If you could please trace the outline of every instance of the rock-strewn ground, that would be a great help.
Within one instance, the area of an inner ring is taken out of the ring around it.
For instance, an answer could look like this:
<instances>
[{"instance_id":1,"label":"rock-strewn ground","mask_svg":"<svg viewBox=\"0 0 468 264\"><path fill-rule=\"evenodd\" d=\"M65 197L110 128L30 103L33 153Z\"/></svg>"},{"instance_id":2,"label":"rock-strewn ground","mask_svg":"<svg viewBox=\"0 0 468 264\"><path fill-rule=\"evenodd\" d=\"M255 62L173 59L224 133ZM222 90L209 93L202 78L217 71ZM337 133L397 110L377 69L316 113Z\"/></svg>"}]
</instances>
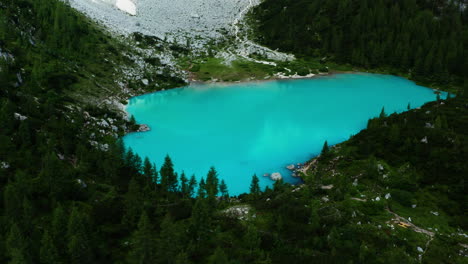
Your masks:
<instances>
[{"instance_id":1,"label":"rock-strewn ground","mask_svg":"<svg viewBox=\"0 0 468 264\"><path fill-rule=\"evenodd\" d=\"M117 8L115 0L70 0L71 6L96 20L101 22L115 32L123 34L128 34L134 32L140 32L147 35L151 35L163 38L167 36L169 40L176 39L181 43L185 43L185 37L200 38L204 40L211 39L222 38L221 32L229 31L238 14L247 6L251 3L249 0L139 0L132 0L136 5L136 15L133 16Z\"/></svg>"}]
</instances>

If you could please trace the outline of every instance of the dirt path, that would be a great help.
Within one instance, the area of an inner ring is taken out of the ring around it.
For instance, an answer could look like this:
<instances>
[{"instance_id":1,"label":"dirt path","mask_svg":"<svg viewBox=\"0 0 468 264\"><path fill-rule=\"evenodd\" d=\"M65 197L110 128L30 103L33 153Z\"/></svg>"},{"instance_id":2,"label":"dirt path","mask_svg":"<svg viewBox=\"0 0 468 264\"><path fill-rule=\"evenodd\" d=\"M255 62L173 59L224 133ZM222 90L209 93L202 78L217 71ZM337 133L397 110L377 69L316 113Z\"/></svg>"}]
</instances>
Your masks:
<instances>
[{"instance_id":1,"label":"dirt path","mask_svg":"<svg viewBox=\"0 0 468 264\"><path fill-rule=\"evenodd\" d=\"M426 252L430 244L433 240L435 235L435 233L419 227L410 222L409 220L405 218L400 216L388 208L386 210L390 213L396 218L392 219L395 222L402 222L408 225L410 229L416 232L424 234L429 236L430 239L426 242L425 247L423 251L419 257L419 262L422 262L422 258Z\"/></svg>"},{"instance_id":2,"label":"dirt path","mask_svg":"<svg viewBox=\"0 0 468 264\"><path fill-rule=\"evenodd\" d=\"M250 54L247 47L253 47L257 49L262 50L266 53L271 53L277 55L282 53L272 50L268 48L255 43L249 40L245 37L241 38L240 33L240 26L241 22L249 10L255 5L253 0L249 0L249 4L243 9L242 9L238 15L234 20L232 24L235 39L238 44L238 48L235 50L235 54L232 52L228 52L241 57L247 60L257 63L274 66L278 65L274 62L267 61L254 59L248 56Z\"/></svg>"}]
</instances>

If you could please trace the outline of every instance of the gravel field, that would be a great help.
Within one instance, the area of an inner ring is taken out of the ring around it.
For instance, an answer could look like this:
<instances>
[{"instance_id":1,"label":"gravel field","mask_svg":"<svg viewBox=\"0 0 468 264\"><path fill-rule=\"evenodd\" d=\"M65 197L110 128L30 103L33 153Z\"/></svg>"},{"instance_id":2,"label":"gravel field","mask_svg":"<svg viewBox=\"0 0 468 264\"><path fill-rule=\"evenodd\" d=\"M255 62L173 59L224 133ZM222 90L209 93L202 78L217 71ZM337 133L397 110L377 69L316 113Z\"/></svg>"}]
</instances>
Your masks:
<instances>
[{"instance_id":1,"label":"gravel field","mask_svg":"<svg viewBox=\"0 0 468 264\"><path fill-rule=\"evenodd\" d=\"M195 39L199 39L203 42L212 39L216 39L223 36L218 32L224 29L231 30L233 22L242 10L250 4L250 0L70 0L71 6L80 11L86 14L93 19L102 23L113 31L117 33L126 35L133 32L140 32L147 35L152 35L162 38L166 37L170 40L176 40L182 43L186 41L186 36ZM130 15L134 11L125 12L121 6L136 5L136 15ZM118 5L121 9L117 8Z\"/></svg>"}]
</instances>

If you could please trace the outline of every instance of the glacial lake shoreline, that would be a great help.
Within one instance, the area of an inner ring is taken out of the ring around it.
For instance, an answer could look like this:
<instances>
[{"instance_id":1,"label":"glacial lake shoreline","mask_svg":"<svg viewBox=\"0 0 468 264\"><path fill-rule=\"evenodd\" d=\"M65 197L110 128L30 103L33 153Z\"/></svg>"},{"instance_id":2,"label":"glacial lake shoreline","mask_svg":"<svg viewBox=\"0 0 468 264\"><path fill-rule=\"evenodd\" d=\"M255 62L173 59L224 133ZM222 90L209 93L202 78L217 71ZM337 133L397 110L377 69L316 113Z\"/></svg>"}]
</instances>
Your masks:
<instances>
[{"instance_id":1,"label":"glacial lake shoreline","mask_svg":"<svg viewBox=\"0 0 468 264\"><path fill-rule=\"evenodd\" d=\"M335 73L304 79L265 80L234 83L226 83L192 84L188 86L132 97L125 109L136 117L137 123L146 124L152 129L148 132L128 133L124 138L125 145L131 148L143 158L147 156L160 167L162 161L160 157L170 154L178 172L185 168L187 174L195 173L198 180L204 177L210 166L216 166L221 178L226 180L231 194L237 195L248 191L251 177L255 172L260 179L262 188L272 185L272 181L262 176L266 173L270 174L280 172L285 181L294 184L302 181L292 177L286 166L291 164L304 163L317 156L325 139L332 145L341 143L364 128L364 124L370 118L378 115L382 106L362 110L373 112L368 114L358 113L359 125L351 124L352 129L332 123L325 123L324 127L331 126L343 131L339 137L327 135L335 132L321 132L319 136L310 138L305 134L320 130L320 126L301 128L301 123L308 124L327 120L314 120L306 116L302 119L289 115L284 109L288 108L288 96L292 96L289 101L298 103L301 107L293 109L295 115L299 116L310 108L309 103L301 97L314 97L316 93L322 94L325 100L332 95L321 93L324 91L308 91L308 86L313 87L318 83L325 86L329 85L334 92L333 96L339 96L339 89L344 89L345 96L338 100L346 105L346 96L358 95L352 88L362 89L360 82L369 77L371 85L387 87L383 91L386 96L395 97L399 104L387 109L388 113L405 111L406 105L411 102L412 109L435 99L435 95L432 89L416 85L414 82L396 76L364 73ZM250 109L256 109L262 114L245 123L253 128L251 135L256 140L251 140L246 132L239 128L244 121L236 119L238 114L247 116L252 112L224 113L227 117L222 117L216 114L194 121L188 120L187 115L194 120L201 117L186 112L197 112L200 116L211 111L213 107L219 109L223 108L223 100L227 100L227 105L235 108L242 105ZM227 134L223 140L213 122L206 122L206 131L197 127L205 125L203 120L213 118L230 128L237 131L239 135ZM204 152L199 150L204 147L192 141L210 142L211 138L226 149L222 150L210 145ZM406 100L404 94L396 97L394 93L403 93L400 86L417 90L411 100ZM231 145L222 142L234 140L240 136L241 142L232 146L239 156L231 156L225 152ZM183 153L187 151L197 156L206 156L207 160L213 159L213 162L197 160L193 162ZM289 153L295 153L293 157L281 159L277 156L287 157L288 155L272 155L271 162L277 166L268 165L269 155L276 152ZM273 105L280 101L284 106L277 108L273 106L271 111L266 111L268 106L258 110L255 100L260 104ZM149 111L154 114L147 115L142 107L145 100L153 101L156 106L149 106ZM170 129L171 125L178 126L180 122L190 125L190 133L183 133L184 127ZM295 92L294 83L299 83L301 87L296 92L305 94L301 96L287 95ZM248 175L238 176L234 171L223 177L227 170L238 170ZM173 145L181 142L189 147L186 151ZM186 108L185 114L178 113L177 107ZM373 95L365 95L374 90L370 89L364 92L360 98ZM172 116L177 122L172 121L159 115ZM152 139L147 135L161 136L165 139ZM196 163L204 163L205 173ZM211 97L216 103L211 103L204 96ZM256 163L260 164L257 172L253 169ZM351 88L343 88L349 80ZM280 143L290 141L290 151L287 145ZM189 134L201 133L199 138ZM422 94L424 98L420 101L417 94ZM339 115L332 114L332 118L339 119ZM236 165L230 164L229 160L235 160ZM215 158L221 158L224 162L217 162ZM228 123L232 121L238 125L232 126ZM322 100L317 100L314 104L320 104ZM253 101L253 105L246 105L249 101ZM229 182L234 176L237 180ZM178 106L171 106L172 101ZM292 133L291 137L283 134ZM147 118L156 120L148 122ZM153 150L159 146L160 151ZM218 151L225 154L216 155ZM198 109L204 106L208 109ZM176 134L175 140L171 134ZM242 139L250 143L245 144ZM223 163L219 167L216 163ZM244 170L245 166L251 170ZM255 148L264 148L256 151ZM203 154L194 154L201 151ZM250 158L241 158L246 155ZM137 141L147 142L142 144ZM311 145L309 140L314 141Z\"/></svg>"}]
</instances>

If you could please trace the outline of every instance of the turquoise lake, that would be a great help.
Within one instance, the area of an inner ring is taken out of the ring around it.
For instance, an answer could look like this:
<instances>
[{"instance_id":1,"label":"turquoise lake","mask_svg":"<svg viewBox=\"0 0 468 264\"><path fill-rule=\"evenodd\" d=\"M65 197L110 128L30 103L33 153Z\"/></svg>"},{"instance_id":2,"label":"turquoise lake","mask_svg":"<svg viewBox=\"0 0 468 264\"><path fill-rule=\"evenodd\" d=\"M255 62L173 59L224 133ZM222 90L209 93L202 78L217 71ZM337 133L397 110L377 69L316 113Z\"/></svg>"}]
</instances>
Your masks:
<instances>
[{"instance_id":1,"label":"turquoise lake","mask_svg":"<svg viewBox=\"0 0 468 264\"><path fill-rule=\"evenodd\" d=\"M403 78L387 75L369 74L338 74L309 79L254 82L234 84L222 84L196 85L139 96L130 99L126 109L139 123L149 125L152 131L128 134L124 138L124 144L142 157L149 157L159 169L167 153L172 159L177 172L184 170L188 177L195 173L198 180L206 175L210 167L214 166L218 172L220 179L224 179L228 186L230 195L237 195L248 191L252 175L257 173L262 187L271 186L274 182L268 177L263 177L264 173L280 172L285 182L296 183L298 182L285 167L290 164L304 162L319 154L325 140L331 145L342 142L366 127L368 119L379 115L383 106L387 114L405 111L409 103L413 109L437 98L433 90L420 86Z\"/></svg>"}]
</instances>

